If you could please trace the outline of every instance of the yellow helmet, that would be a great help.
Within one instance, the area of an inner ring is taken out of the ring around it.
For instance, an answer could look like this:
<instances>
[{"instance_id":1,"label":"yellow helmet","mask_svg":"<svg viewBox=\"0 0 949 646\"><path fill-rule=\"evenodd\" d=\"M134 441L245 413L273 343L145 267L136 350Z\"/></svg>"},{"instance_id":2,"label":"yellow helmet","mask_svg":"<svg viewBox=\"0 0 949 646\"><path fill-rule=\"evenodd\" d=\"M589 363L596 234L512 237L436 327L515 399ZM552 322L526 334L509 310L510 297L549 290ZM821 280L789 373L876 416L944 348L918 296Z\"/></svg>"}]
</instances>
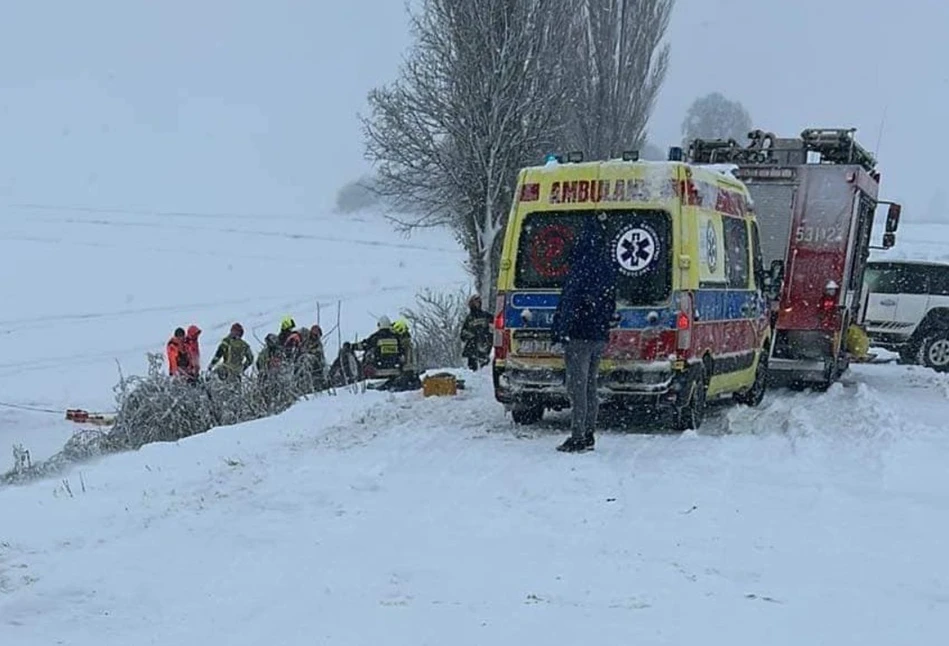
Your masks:
<instances>
[{"instance_id":1,"label":"yellow helmet","mask_svg":"<svg viewBox=\"0 0 949 646\"><path fill-rule=\"evenodd\" d=\"M398 334L407 334L409 330L408 322L404 319L399 319L393 323L392 328L393 331Z\"/></svg>"},{"instance_id":2,"label":"yellow helmet","mask_svg":"<svg viewBox=\"0 0 949 646\"><path fill-rule=\"evenodd\" d=\"M289 316L285 316L281 321L280 328L281 332L292 330L295 326L295 322L293 318Z\"/></svg>"}]
</instances>

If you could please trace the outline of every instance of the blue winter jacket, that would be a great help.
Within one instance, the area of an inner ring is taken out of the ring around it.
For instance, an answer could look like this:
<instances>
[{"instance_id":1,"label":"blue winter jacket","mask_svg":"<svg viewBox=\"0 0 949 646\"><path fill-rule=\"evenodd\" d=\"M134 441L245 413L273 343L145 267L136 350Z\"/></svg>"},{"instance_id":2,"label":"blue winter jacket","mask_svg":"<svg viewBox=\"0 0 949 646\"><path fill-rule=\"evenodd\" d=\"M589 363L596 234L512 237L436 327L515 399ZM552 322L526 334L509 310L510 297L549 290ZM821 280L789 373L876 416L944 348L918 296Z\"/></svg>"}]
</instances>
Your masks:
<instances>
[{"instance_id":1,"label":"blue winter jacket","mask_svg":"<svg viewBox=\"0 0 949 646\"><path fill-rule=\"evenodd\" d=\"M585 223L575 243L568 272L552 325L552 342L561 343L572 340L608 341L610 330L616 311L616 293L617 267L610 254L604 228L591 216Z\"/></svg>"}]
</instances>

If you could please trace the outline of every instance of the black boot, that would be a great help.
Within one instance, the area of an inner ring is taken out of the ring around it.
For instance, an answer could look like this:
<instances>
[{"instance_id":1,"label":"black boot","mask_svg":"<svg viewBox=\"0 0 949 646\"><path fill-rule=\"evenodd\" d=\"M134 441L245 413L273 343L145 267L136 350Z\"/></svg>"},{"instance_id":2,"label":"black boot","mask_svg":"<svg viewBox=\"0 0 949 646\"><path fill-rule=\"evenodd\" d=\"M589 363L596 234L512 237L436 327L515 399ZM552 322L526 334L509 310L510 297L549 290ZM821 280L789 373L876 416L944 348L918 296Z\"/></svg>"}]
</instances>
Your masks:
<instances>
[{"instance_id":1,"label":"black boot","mask_svg":"<svg viewBox=\"0 0 949 646\"><path fill-rule=\"evenodd\" d=\"M582 436L570 435L562 444L557 447L557 450L563 452L574 452L576 453L590 451L594 449L594 440L592 434Z\"/></svg>"}]
</instances>

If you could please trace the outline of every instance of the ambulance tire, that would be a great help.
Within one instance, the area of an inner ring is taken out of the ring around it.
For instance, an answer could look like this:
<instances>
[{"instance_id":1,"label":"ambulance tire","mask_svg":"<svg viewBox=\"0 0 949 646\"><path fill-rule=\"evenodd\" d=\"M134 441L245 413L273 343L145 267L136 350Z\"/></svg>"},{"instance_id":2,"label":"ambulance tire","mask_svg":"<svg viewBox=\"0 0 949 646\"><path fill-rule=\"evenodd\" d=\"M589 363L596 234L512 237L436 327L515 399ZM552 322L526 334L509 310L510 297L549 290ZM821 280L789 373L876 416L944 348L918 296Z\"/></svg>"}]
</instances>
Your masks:
<instances>
[{"instance_id":1,"label":"ambulance tire","mask_svg":"<svg viewBox=\"0 0 949 646\"><path fill-rule=\"evenodd\" d=\"M938 372L945 372L949 371L949 331L945 330L941 330L932 334L925 338L922 344L919 356L921 364Z\"/></svg>"},{"instance_id":2,"label":"ambulance tire","mask_svg":"<svg viewBox=\"0 0 949 646\"><path fill-rule=\"evenodd\" d=\"M695 369L695 373L691 382L689 399L684 405L673 410L672 415L672 428L676 431L696 430L700 428L705 415L707 385L704 364L699 364Z\"/></svg>"},{"instance_id":3,"label":"ambulance tire","mask_svg":"<svg viewBox=\"0 0 949 646\"><path fill-rule=\"evenodd\" d=\"M768 379L767 358L763 349L759 356L754 381L752 385L747 391L737 393L733 396L736 402L752 407L757 407L762 401L766 392Z\"/></svg>"},{"instance_id":4,"label":"ambulance tire","mask_svg":"<svg viewBox=\"0 0 949 646\"><path fill-rule=\"evenodd\" d=\"M528 426L540 422L545 412L544 405L536 405L514 407L511 411L513 420L516 425Z\"/></svg>"}]
</instances>

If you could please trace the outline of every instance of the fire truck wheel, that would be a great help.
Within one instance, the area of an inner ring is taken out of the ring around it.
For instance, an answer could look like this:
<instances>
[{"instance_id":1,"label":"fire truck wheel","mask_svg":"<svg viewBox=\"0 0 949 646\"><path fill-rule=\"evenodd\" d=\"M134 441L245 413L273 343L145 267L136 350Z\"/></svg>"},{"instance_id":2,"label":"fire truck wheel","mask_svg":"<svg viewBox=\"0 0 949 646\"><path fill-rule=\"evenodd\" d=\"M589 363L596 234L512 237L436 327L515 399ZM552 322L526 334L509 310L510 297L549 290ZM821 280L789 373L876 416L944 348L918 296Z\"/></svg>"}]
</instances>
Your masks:
<instances>
[{"instance_id":1,"label":"fire truck wheel","mask_svg":"<svg viewBox=\"0 0 949 646\"><path fill-rule=\"evenodd\" d=\"M767 367L767 358L762 349L758 362L755 375L755 379L752 385L747 391L736 393L734 398L738 403L753 407L758 406L763 400L767 387L768 374Z\"/></svg>"},{"instance_id":2,"label":"fire truck wheel","mask_svg":"<svg viewBox=\"0 0 949 646\"><path fill-rule=\"evenodd\" d=\"M691 390L688 401L681 407L674 409L672 417L672 428L677 431L696 430L700 427L705 415L706 401L706 392L707 388L704 365L700 364L695 368L695 374L691 383Z\"/></svg>"},{"instance_id":3,"label":"fire truck wheel","mask_svg":"<svg viewBox=\"0 0 949 646\"><path fill-rule=\"evenodd\" d=\"M949 371L949 331L942 330L926 338L922 343L921 356L922 364L936 371L941 372Z\"/></svg>"},{"instance_id":4,"label":"fire truck wheel","mask_svg":"<svg viewBox=\"0 0 949 646\"><path fill-rule=\"evenodd\" d=\"M532 425L539 422L543 418L544 408L542 405L529 405L531 406L516 407L511 410L513 420L516 425Z\"/></svg>"}]
</instances>

